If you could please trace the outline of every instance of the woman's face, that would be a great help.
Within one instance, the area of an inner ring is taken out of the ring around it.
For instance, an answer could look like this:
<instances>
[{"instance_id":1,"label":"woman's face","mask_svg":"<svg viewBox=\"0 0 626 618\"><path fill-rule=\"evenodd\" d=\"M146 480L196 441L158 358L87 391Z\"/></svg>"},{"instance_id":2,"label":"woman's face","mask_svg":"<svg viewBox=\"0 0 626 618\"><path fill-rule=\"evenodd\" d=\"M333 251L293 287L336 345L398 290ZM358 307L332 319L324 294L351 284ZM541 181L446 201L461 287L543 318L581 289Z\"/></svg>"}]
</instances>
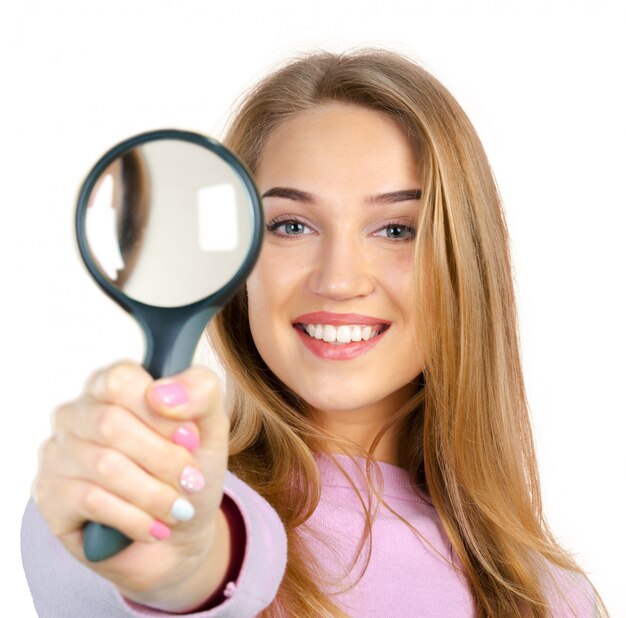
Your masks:
<instances>
[{"instance_id":1,"label":"woman's face","mask_svg":"<svg viewBox=\"0 0 626 618\"><path fill-rule=\"evenodd\" d=\"M352 413L353 422L375 421L398 408L417 388L411 383L423 369L411 307L415 221L420 203L416 196L421 187L416 156L401 129L386 115L363 107L337 103L330 103L299 114L279 126L266 143L255 178L262 197L267 228L260 257L247 282L250 327L258 352L274 374L323 416ZM366 343L357 339L367 335L367 325L375 333L384 330ZM352 343L331 342L337 336ZM303 330L307 325L312 337Z\"/></svg>"}]
</instances>

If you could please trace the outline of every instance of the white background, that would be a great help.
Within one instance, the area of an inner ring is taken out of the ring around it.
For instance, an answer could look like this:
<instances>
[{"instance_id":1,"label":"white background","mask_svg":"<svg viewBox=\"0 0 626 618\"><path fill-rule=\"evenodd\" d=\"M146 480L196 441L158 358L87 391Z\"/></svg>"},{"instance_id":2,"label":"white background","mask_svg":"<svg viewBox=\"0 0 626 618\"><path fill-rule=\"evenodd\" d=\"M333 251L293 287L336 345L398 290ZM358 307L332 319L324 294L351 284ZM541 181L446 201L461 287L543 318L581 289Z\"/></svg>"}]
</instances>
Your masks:
<instances>
[{"instance_id":1,"label":"white background","mask_svg":"<svg viewBox=\"0 0 626 618\"><path fill-rule=\"evenodd\" d=\"M2 238L2 330L1 407L5 427L1 452L3 544L0 552L2 601L15 617L35 616L20 561L19 534L21 517L36 469L38 445L47 435L53 406L78 394L87 375L95 368L124 357L142 360L143 341L136 325L93 284L78 257L73 234L74 203L79 184L95 160L113 144L133 134L157 128L183 128L219 137L234 101L244 89L286 57L315 48L338 50L364 45L386 46L411 56L436 75L461 103L481 136L502 192L511 236L520 313L524 366L541 469L546 515L558 538L575 554L605 598L613 616L626 617L625 581L624 495L626 408L623 392L626 348L624 287L626 203L624 183L626 22L621 2L398 1L372 2L366 0L301 2L272 0L247 6L212 1L110 0L104 2L15 0L0 14L1 109L0 118Z\"/></svg>"}]
</instances>

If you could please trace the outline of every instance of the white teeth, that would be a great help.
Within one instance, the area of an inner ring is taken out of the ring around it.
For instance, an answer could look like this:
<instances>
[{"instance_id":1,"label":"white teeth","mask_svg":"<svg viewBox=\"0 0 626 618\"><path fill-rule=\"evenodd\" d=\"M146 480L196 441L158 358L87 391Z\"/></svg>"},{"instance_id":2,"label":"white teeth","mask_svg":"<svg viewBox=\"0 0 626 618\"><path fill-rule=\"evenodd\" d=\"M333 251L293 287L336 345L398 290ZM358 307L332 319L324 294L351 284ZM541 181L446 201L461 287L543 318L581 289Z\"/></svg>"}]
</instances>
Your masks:
<instances>
[{"instance_id":1,"label":"white teeth","mask_svg":"<svg viewBox=\"0 0 626 618\"><path fill-rule=\"evenodd\" d=\"M318 339L322 339L326 342L331 343L346 343L362 341L366 341L377 335L381 327L364 326L356 325L342 325L338 327L327 324L309 324L305 326L305 330L309 336Z\"/></svg>"},{"instance_id":2,"label":"white teeth","mask_svg":"<svg viewBox=\"0 0 626 618\"><path fill-rule=\"evenodd\" d=\"M349 343L352 339L351 330L352 330L350 326L346 325L342 325L337 329L336 336L336 341L343 343Z\"/></svg>"},{"instance_id":3,"label":"white teeth","mask_svg":"<svg viewBox=\"0 0 626 618\"><path fill-rule=\"evenodd\" d=\"M334 326L330 325L324 325L323 332L323 340L327 342L331 342L336 341L336 330Z\"/></svg>"}]
</instances>

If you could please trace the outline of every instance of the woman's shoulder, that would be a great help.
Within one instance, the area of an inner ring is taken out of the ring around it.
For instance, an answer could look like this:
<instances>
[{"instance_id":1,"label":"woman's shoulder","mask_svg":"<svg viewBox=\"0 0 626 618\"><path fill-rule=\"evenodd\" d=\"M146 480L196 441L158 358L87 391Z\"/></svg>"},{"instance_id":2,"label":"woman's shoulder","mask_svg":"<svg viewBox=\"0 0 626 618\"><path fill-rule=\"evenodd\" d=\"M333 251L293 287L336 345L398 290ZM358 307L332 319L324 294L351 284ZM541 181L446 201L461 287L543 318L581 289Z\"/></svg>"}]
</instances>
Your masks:
<instances>
[{"instance_id":1,"label":"woman's shoulder","mask_svg":"<svg viewBox=\"0 0 626 618\"><path fill-rule=\"evenodd\" d=\"M545 568L543 572L544 588L547 595L549 604L554 616L560 618L593 618L598 616L595 590L588 577L581 572L571 571L553 563L545 560Z\"/></svg>"}]
</instances>

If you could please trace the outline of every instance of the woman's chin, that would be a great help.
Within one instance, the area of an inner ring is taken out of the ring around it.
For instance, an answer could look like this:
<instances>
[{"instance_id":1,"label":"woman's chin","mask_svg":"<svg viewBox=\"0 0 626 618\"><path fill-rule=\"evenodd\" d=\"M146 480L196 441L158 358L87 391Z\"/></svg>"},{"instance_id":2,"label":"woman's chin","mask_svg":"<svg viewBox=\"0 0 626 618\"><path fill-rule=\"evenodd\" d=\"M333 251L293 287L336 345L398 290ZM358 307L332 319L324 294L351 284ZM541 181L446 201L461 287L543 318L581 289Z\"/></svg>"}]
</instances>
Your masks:
<instances>
[{"instance_id":1,"label":"woman's chin","mask_svg":"<svg viewBox=\"0 0 626 618\"><path fill-rule=\"evenodd\" d=\"M324 412L334 412L339 413L343 412L347 413L369 407L376 404L378 399L367 398L360 396L350 396L343 392L340 397L335 394L325 397L320 395L320 393L311 394L302 393L300 395L308 404L311 409Z\"/></svg>"},{"instance_id":2,"label":"woman's chin","mask_svg":"<svg viewBox=\"0 0 626 618\"><path fill-rule=\"evenodd\" d=\"M305 385L301 382L293 389L307 404L310 409L314 411L334 413L334 415L356 413L365 414L358 420L366 421L369 415L378 419L387 417L392 414L410 398L417 390L417 383L399 385L391 390L376 388L377 383L375 378L359 376L353 380L327 380ZM379 379L378 386L383 382Z\"/></svg>"}]
</instances>

